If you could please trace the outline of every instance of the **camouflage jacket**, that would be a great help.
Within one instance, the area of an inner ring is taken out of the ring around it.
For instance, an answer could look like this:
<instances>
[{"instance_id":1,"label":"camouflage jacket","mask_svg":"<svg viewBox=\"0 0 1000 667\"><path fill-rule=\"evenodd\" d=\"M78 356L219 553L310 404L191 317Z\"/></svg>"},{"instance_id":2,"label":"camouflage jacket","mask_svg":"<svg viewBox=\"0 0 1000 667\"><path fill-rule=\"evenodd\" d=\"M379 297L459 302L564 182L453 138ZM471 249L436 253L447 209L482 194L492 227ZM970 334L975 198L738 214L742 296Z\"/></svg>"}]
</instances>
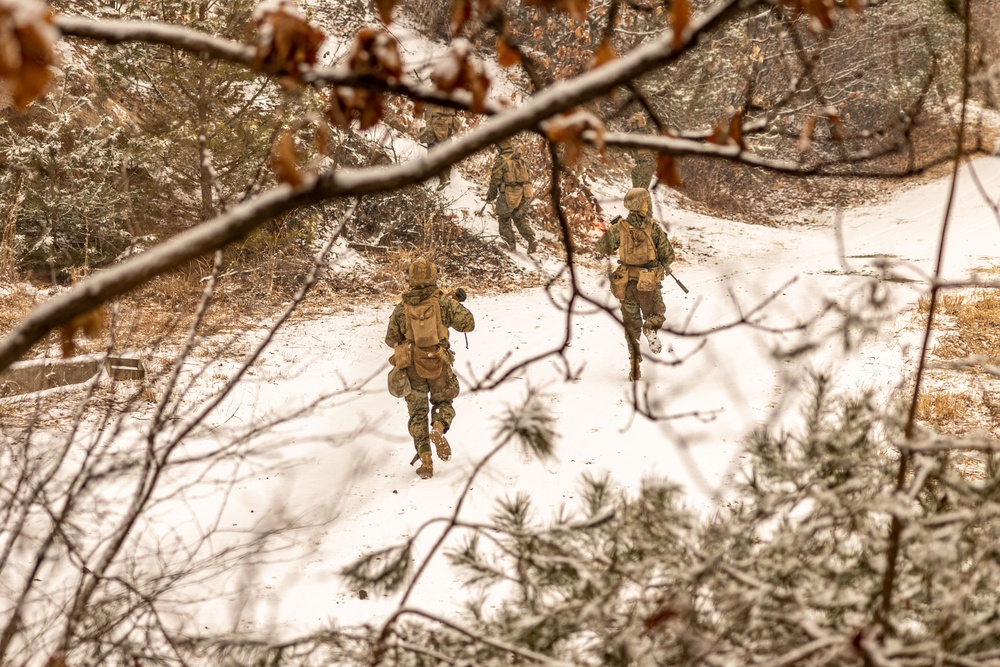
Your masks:
<instances>
[{"instance_id":1,"label":"camouflage jacket","mask_svg":"<svg viewBox=\"0 0 1000 667\"><path fill-rule=\"evenodd\" d=\"M502 192L502 186L511 183L515 183L513 175L509 173L509 152L506 156L502 151L496 158L492 169L490 182L486 198L487 201L491 201L497 197L498 193ZM521 157L519 152L515 150L512 154L516 157Z\"/></svg>"},{"instance_id":2,"label":"camouflage jacket","mask_svg":"<svg viewBox=\"0 0 1000 667\"><path fill-rule=\"evenodd\" d=\"M627 217L611 224L597 242L596 248L601 254L610 255L616 252L620 246L621 232L620 225L629 224L640 229L648 228L656 251L656 260L646 264L643 268L653 268L658 265L668 269L674 258L674 252L665 232L660 224L647 216L643 216L633 211Z\"/></svg>"},{"instance_id":3,"label":"camouflage jacket","mask_svg":"<svg viewBox=\"0 0 1000 667\"><path fill-rule=\"evenodd\" d=\"M410 289L402 294L401 302L396 305L390 318L384 342L390 347L394 348L406 341L407 328L405 311L403 301L415 306L440 288L434 285ZM474 315L463 305L449 294L440 293L438 297L440 305L442 321L445 326L459 332L469 332L475 328ZM441 344L446 347L450 347L447 339L442 339Z\"/></svg>"}]
</instances>

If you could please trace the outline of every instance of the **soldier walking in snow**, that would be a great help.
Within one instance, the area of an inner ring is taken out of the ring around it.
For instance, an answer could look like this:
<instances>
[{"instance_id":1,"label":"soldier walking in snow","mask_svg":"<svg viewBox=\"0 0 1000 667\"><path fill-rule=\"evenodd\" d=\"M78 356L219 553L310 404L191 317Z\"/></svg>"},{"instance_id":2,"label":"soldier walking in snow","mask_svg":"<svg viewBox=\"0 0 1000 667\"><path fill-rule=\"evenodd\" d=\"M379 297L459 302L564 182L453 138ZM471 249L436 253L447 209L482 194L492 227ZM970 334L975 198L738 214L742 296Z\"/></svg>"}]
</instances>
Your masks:
<instances>
[{"instance_id":1,"label":"soldier walking in snow","mask_svg":"<svg viewBox=\"0 0 1000 667\"><path fill-rule=\"evenodd\" d=\"M519 150L515 149L510 139L503 139L497 142L498 152L492 171L490 182L486 198L487 202L497 199L495 210L499 225L499 234L503 242L510 251L516 250L515 226L528 245L526 253L531 254L537 249L537 242L533 231L527 221L534 192L530 174Z\"/></svg>"},{"instance_id":2,"label":"soldier walking in snow","mask_svg":"<svg viewBox=\"0 0 1000 667\"><path fill-rule=\"evenodd\" d=\"M429 149L445 141L457 133L460 127L459 119L456 110L449 107L443 107L431 105L426 108L425 115L425 128L418 137L419 141ZM450 181L451 169L450 167L439 176L438 190L443 189Z\"/></svg>"},{"instance_id":3,"label":"soldier walking in snow","mask_svg":"<svg viewBox=\"0 0 1000 667\"><path fill-rule=\"evenodd\" d=\"M633 149L627 151L634 161L634 166L631 172L631 176L633 188L649 188L656 168L656 161L653 151L646 149ZM628 118L628 130L632 133L646 133L646 120L641 114L636 113Z\"/></svg>"},{"instance_id":4,"label":"soldier walking in snow","mask_svg":"<svg viewBox=\"0 0 1000 667\"><path fill-rule=\"evenodd\" d=\"M459 393L459 384L452 368L454 356L449 343L449 328L462 332L472 331L475 325L472 313L460 302L465 300L465 291L460 288L446 294L437 287L437 269L433 262L418 258L408 269L409 290L403 293L390 318L385 339L386 344L395 349L390 361L394 367L390 372L389 383L391 393L406 400L409 416L408 428L421 463L416 472L423 480L433 476L430 442L434 443L437 456L442 461L450 459L451 449L445 436L456 414L451 402Z\"/></svg>"},{"instance_id":5,"label":"soldier walking in snow","mask_svg":"<svg viewBox=\"0 0 1000 667\"><path fill-rule=\"evenodd\" d=\"M651 196L646 188L633 188L624 196L624 204L629 213L626 219L616 218L597 242L597 250L605 255L618 254L618 265L610 276L612 293L620 302L630 360L629 380L635 381L640 378L639 330L647 337L651 353L658 354L662 348L657 333L664 322L665 307L661 296L661 282L674 258L674 251L661 224L651 218Z\"/></svg>"}]
</instances>

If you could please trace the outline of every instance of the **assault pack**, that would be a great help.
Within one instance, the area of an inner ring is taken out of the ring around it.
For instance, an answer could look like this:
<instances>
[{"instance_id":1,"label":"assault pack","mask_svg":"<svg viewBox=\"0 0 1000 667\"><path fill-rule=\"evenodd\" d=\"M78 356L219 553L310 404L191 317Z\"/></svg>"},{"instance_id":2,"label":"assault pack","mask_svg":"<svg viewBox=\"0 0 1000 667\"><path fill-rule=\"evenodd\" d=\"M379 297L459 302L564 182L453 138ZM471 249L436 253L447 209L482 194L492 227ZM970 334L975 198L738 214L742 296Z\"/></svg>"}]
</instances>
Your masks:
<instances>
[{"instance_id":1,"label":"assault pack","mask_svg":"<svg viewBox=\"0 0 1000 667\"><path fill-rule=\"evenodd\" d=\"M416 304L403 303L406 322L406 341L396 347L393 357L393 364L400 369L413 365L416 374L421 378L430 379L439 378L444 369L444 364L452 361L451 354L448 348L441 345L441 340L449 340L449 331L443 322L439 297L442 291L436 289L428 297Z\"/></svg>"}]
</instances>

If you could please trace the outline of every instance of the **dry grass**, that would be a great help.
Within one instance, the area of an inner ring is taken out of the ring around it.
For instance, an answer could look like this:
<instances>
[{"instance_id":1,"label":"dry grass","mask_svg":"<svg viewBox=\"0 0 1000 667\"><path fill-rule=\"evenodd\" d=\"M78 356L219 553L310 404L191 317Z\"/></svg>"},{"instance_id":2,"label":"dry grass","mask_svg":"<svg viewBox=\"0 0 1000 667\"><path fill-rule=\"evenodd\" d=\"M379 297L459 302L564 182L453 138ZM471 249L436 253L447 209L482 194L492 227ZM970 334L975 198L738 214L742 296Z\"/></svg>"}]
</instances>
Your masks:
<instances>
[{"instance_id":1,"label":"dry grass","mask_svg":"<svg viewBox=\"0 0 1000 667\"><path fill-rule=\"evenodd\" d=\"M944 330L939 336L932 352L935 357L942 360L950 360L973 356L978 356L1000 360L1000 291L989 289L975 289L964 293L950 293L942 295L938 300L938 314L942 316ZM925 297L918 302L918 310L922 315L926 315L930 307L929 299Z\"/></svg>"},{"instance_id":2,"label":"dry grass","mask_svg":"<svg viewBox=\"0 0 1000 667\"><path fill-rule=\"evenodd\" d=\"M927 371L925 389L918 398L916 415L918 420L943 434L962 435L975 431L987 432L1000 437L1000 381L980 365L971 365L960 369L934 368ZM1000 290L977 288L962 291L942 293L937 300L936 341L931 353L932 360L947 362L975 357L989 360L1000 365ZM923 323L931 305L929 298L925 297L918 302L917 313ZM991 267L977 271L980 276L1000 273L1000 268Z\"/></svg>"},{"instance_id":3,"label":"dry grass","mask_svg":"<svg viewBox=\"0 0 1000 667\"><path fill-rule=\"evenodd\" d=\"M917 419L943 432L956 432L956 427L975 421L974 417L981 412L976 409L979 402L972 394L945 390L933 390L923 394L918 398L916 415Z\"/></svg>"}]
</instances>

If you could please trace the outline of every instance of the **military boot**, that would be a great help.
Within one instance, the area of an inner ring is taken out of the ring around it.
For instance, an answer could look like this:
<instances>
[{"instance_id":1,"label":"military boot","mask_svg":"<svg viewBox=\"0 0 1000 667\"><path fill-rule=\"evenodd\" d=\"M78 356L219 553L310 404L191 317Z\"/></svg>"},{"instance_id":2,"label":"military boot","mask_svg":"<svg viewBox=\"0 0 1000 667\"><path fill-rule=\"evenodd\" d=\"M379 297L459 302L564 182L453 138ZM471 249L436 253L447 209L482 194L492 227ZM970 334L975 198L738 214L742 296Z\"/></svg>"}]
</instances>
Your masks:
<instances>
[{"instance_id":1,"label":"military boot","mask_svg":"<svg viewBox=\"0 0 1000 667\"><path fill-rule=\"evenodd\" d=\"M443 424L439 421L435 421L432 426L432 430L430 434L430 441L434 444L437 456L440 460L445 461L449 460L451 455L451 450L450 445L445 437Z\"/></svg>"},{"instance_id":2,"label":"military boot","mask_svg":"<svg viewBox=\"0 0 1000 667\"><path fill-rule=\"evenodd\" d=\"M502 239L500 241L500 247L511 252L516 252L516 242L512 240Z\"/></svg>"},{"instance_id":3,"label":"military boot","mask_svg":"<svg viewBox=\"0 0 1000 667\"><path fill-rule=\"evenodd\" d=\"M416 474L422 479L427 479L433 477L433 465L431 457L431 452L429 450L419 453L421 464L417 469Z\"/></svg>"},{"instance_id":4,"label":"military boot","mask_svg":"<svg viewBox=\"0 0 1000 667\"><path fill-rule=\"evenodd\" d=\"M662 345L658 337L657 330L648 327L644 327L643 332L649 344L650 351L654 354L660 354L662 347Z\"/></svg>"},{"instance_id":5,"label":"military boot","mask_svg":"<svg viewBox=\"0 0 1000 667\"><path fill-rule=\"evenodd\" d=\"M536 239L533 238L529 240L527 250L527 254L533 254L537 250L538 244Z\"/></svg>"}]
</instances>

